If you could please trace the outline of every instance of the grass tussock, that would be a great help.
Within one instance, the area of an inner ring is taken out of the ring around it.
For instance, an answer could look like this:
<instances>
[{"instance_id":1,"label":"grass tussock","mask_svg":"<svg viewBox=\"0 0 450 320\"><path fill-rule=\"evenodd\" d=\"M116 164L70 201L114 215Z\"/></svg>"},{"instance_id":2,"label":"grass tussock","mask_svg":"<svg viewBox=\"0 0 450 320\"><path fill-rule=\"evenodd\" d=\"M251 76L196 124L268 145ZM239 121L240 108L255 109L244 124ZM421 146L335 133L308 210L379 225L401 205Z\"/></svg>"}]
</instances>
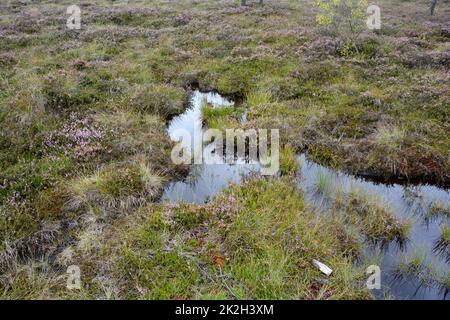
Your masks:
<instances>
[{"instance_id":1,"label":"grass tussock","mask_svg":"<svg viewBox=\"0 0 450 320\"><path fill-rule=\"evenodd\" d=\"M69 190L70 195L69 200L66 205L69 209L76 210L82 207L89 206L90 204L99 205L104 208L128 208L156 199L162 190L164 180L161 176L155 173L149 165L143 162L112 166L103 169L91 176L85 177L73 182Z\"/></svg>"},{"instance_id":2,"label":"grass tussock","mask_svg":"<svg viewBox=\"0 0 450 320\"><path fill-rule=\"evenodd\" d=\"M55 289L61 289L65 284L65 279L52 270L45 261L39 261L37 262L31 262L27 264L22 264L18 262L13 266L7 270L4 271L0 277L0 298L3 299L13 300L34 299L51 299L54 295Z\"/></svg>"},{"instance_id":3,"label":"grass tussock","mask_svg":"<svg viewBox=\"0 0 450 320\"><path fill-rule=\"evenodd\" d=\"M251 179L240 186L232 186L207 205L173 205L151 204L135 210L133 215L123 216L108 225L102 224L98 218L91 220L90 227L78 236L78 245L69 247L60 254L57 260L62 269L71 264L79 265L82 271L83 286L81 290L69 291L61 287L57 277L48 277L43 269L35 268L36 276L24 278L14 286L5 287L4 296L39 297L93 298L148 299L184 299L188 298L207 299L245 298L258 299L282 298L291 299L364 299L371 298L364 285L364 270L354 266L354 258L361 243L351 227L342 221L321 217L304 207L302 195L290 179L273 180ZM326 279L312 263L312 258L322 261L333 269L333 275ZM10 273L8 277L23 277L21 272ZM49 281L42 283L36 280L41 278Z\"/></svg>"},{"instance_id":4,"label":"grass tussock","mask_svg":"<svg viewBox=\"0 0 450 320\"><path fill-rule=\"evenodd\" d=\"M441 228L441 233L439 238L435 241L433 249L436 254L440 256L448 263L450 262L450 229L447 225L443 225Z\"/></svg>"},{"instance_id":5,"label":"grass tussock","mask_svg":"<svg viewBox=\"0 0 450 320\"><path fill-rule=\"evenodd\" d=\"M432 263L427 258L426 254L420 250L415 250L409 255L404 255L403 259L399 262L394 271L394 275L397 280L406 281L409 279L414 279L418 285L417 290L431 288L436 288L446 295L450 289L449 276L448 271L434 267Z\"/></svg>"},{"instance_id":6,"label":"grass tussock","mask_svg":"<svg viewBox=\"0 0 450 320\"><path fill-rule=\"evenodd\" d=\"M187 94L183 89L167 85L147 85L145 86L141 86L136 89L136 93L132 100L132 104L136 110L141 112L155 114L159 115L165 119L172 117L184 111L187 101Z\"/></svg>"},{"instance_id":7,"label":"grass tussock","mask_svg":"<svg viewBox=\"0 0 450 320\"><path fill-rule=\"evenodd\" d=\"M351 194L348 200L348 203L344 210L350 220L361 226L362 231L368 239L375 242L386 243L393 241L397 242L401 247L405 245L412 225L411 221L405 220L403 221L396 217L394 213L390 210L389 205L384 202L380 199L372 199L366 195L362 194Z\"/></svg>"},{"instance_id":8,"label":"grass tussock","mask_svg":"<svg viewBox=\"0 0 450 320\"><path fill-rule=\"evenodd\" d=\"M289 175L293 176L298 175L298 174L300 170L300 164L297 158L297 154L296 154L294 149L289 145L285 145L282 149L280 153L280 169L281 175Z\"/></svg>"},{"instance_id":9,"label":"grass tussock","mask_svg":"<svg viewBox=\"0 0 450 320\"><path fill-rule=\"evenodd\" d=\"M448 220L450 217L450 206L447 205L447 206L443 203L439 201L435 201L430 204L428 208L424 214L425 217L424 217L426 221L440 219L444 221Z\"/></svg>"},{"instance_id":10,"label":"grass tussock","mask_svg":"<svg viewBox=\"0 0 450 320\"><path fill-rule=\"evenodd\" d=\"M205 102L201 105L201 113L203 122L208 128L221 130L224 132L228 129L240 127L240 120L242 116L242 110L237 108L233 106L223 106L215 107Z\"/></svg>"},{"instance_id":11,"label":"grass tussock","mask_svg":"<svg viewBox=\"0 0 450 320\"><path fill-rule=\"evenodd\" d=\"M400 128L393 126L383 126L378 128L375 134L375 140L377 144L387 149L393 150L397 151L402 145L403 141L405 137L405 131Z\"/></svg>"}]
</instances>

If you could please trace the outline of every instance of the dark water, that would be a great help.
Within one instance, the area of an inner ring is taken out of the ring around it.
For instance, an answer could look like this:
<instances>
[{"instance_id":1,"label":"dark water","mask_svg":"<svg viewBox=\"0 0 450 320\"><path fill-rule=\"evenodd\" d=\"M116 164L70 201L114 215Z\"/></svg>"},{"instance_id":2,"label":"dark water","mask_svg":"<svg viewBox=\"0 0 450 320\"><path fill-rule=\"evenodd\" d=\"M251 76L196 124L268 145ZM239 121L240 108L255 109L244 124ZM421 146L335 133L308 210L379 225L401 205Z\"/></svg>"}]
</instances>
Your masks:
<instances>
[{"instance_id":1,"label":"dark water","mask_svg":"<svg viewBox=\"0 0 450 320\"><path fill-rule=\"evenodd\" d=\"M329 169L307 160L304 155L299 155L298 160L301 165L301 174L299 180L299 185L304 191L306 205L311 205L325 212L328 204L328 199L335 197L339 193L344 199L349 192L361 193L377 199L390 207L399 218L412 220L413 224L406 247L401 249L394 243L382 248L374 245L368 245L365 249L364 256L380 266L382 274L382 289L372 291L378 299L388 296L398 299L450 299L450 294L446 294L445 288L434 284L425 283L422 276L415 276L399 279L395 275L395 268L401 260L414 254L418 251L425 256L425 262L441 277L447 277L447 284L450 273L450 268L443 257L433 252L435 241L439 238L442 224L449 224L448 218L426 219L426 215L431 204L438 203L448 208L450 204L450 192L437 187L426 185L410 187L395 184L391 185L379 184ZM204 203L212 198L232 182L237 183L246 175L252 172L260 173L260 166L250 164L193 165L190 173L185 180L172 183L165 190L162 201L172 203L178 202L197 203ZM215 93L202 93L196 90L191 99L191 107L181 115L173 119L167 129L172 138L174 131L181 128L187 130L193 134L195 130L202 131L201 105L204 100L216 107L233 105L233 102L227 100ZM316 191L319 181L327 181L321 193ZM201 139L201 135L192 139ZM190 141L194 143L199 141Z\"/></svg>"}]
</instances>

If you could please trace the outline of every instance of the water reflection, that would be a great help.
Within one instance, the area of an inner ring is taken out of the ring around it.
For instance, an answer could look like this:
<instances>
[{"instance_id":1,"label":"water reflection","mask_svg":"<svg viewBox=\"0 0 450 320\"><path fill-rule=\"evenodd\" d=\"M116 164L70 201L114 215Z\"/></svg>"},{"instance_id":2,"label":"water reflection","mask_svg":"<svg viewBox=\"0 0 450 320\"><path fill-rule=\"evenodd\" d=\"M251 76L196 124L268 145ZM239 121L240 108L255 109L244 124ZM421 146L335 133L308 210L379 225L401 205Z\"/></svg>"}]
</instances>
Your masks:
<instances>
[{"instance_id":1,"label":"water reflection","mask_svg":"<svg viewBox=\"0 0 450 320\"><path fill-rule=\"evenodd\" d=\"M260 166L256 164L244 164L193 165L188 177L184 180L171 183L166 189L162 197L162 201L171 203L181 201L188 203L204 203L210 199L219 192L226 188L231 182L238 183L243 176L253 172L259 172ZM169 135L174 138L173 134L176 130L181 129L187 130L191 135L192 138L191 145L197 145L202 143L202 135L204 131L201 113L201 106L204 101L216 108L223 106L232 106L235 104L216 93L203 93L196 90L191 99L191 107L179 116L174 118L169 125L168 130ZM210 143L205 149L213 146Z\"/></svg>"},{"instance_id":2,"label":"water reflection","mask_svg":"<svg viewBox=\"0 0 450 320\"><path fill-rule=\"evenodd\" d=\"M430 207L437 202L449 207L450 203L450 192L434 186L427 185L408 187L395 184L391 185L379 184L361 179L341 172L337 172L307 160L304 155L299 155L302 173L299 184L304 191L306 202L326 212L328 202L327 199L332 198L338 191L343 198L351 192L363 193L375 197L390 207L397 217L404 219L410 219L414 222L412 226L406 248L402 251L393 243L383 249L378 246L368 246L365 251L366 257L370 259L374 256L378 256L382 273L382 282L389 290L390 295L402 299L438 299L449 298L445 289L434 283L427 285L421 278L414 275L404 278L400 277L396 271L397 267L404 257L413 256L418 249L424 256L423 264L432 266L434 270L439 270L441 274L448 276L450 271L449 266L445 258L434 250L436 240L440 238L442 224L448 225L448 217L436 217L430 220L427 216ZM317 193L317 183L322 179L327 181L326 191ZM375 293L377 297L384 297L386 293L381 290Z\"/></svg>"},{"instance_id":3,"label":"water reflection","mask_svg":"<svg viewBox=\"0 0 450 320\"><path fill-rule=\"evenodd\" d=\"M307 160L304 155L299 155L298 160L302 166L298 185L304 190L306 204L316 207L319 212L326 214L331 199L338 195L344 198L351 192L362 193L375 197L389 206L398 218L414 220L406 248L402 250L394 243L382 248L378 245L367 245L363 253L368 260L377 257L382 271L382 282L384 289L373 292L377 298L383 298L387 295L400 299L449 299L448 290L449 279L443 280L444 287L432 283L423 276L400 274L395 270L405 256L414 255L418 249L424 254L423 265L430 266L444 275L450 275L448 246L439 245L441 226L450 224L448 216L436 215L432 216L428 214L433 205L439 204L448 210L450 203L450 192L434 186L426 185L408 187L397 184L388 185L371 182L324 167ZM237 183L247 174L260 171L260 166L250 164L193 165L189 175L185 180L171 183L165 191L161 201L173 203L181 201L189 203L203 203L208 201L232 182ZM168 128L170 136L177 129L189 130L193 139L202 139L201 135L194 136L195 129L203 133L203 124L201 116L201 107L203 100L215 107L234 105L216 93L203 93L196 91L192 96L191 107L181 115L173 119ZM191 141L195 144L200 141Z\"/></svg>"}]
</instances>

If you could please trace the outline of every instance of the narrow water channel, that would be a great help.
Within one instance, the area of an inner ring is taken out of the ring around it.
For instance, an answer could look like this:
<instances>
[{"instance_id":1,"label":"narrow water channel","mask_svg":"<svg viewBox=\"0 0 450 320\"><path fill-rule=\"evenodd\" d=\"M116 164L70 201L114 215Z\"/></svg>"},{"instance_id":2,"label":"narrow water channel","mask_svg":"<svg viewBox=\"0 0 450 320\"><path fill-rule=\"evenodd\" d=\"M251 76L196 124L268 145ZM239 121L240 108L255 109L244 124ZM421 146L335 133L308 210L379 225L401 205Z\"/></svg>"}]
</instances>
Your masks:
<instances>
[{"instance_id":1,"label":"narrow water channel","mask_svg":"<svg viewBox=\"0 0 450 320\"><path fill-rule=\"evenodd\" d=\"M439 204L445 208L450 206L450 191L433 186L423 185L411 187L395 184L389 185L372 182L326 168L308 160L304 155L299 155L298 160L301 166L301 173L299 177L299 186L304 192L306 205L313 206L325 212L327 208L327 201L338 189L342 197L355 190L381 200L388 205L398 217L412 219L413 224L406 247L400 248L394 243L382 247L368 244L363 255L370 259L374 256L378 257L377 262L382 270L382 289L373 291L375 298L385 298L387 295L396 299L450 299L449 288L450 267L445 258L433 251L436 242L439 238L442 224L450 225L448 216L434 219L427 219L426 214L433 204ZM217 165L193 165L189 174L184 180L171 183L166 188L162 198L163 202L171 203L182 202L201 204L207 202L233 182L238 183L246 175L252 172L260 173L260 166L251 164L219 164ZM201 115L201 106L204 100L215 107L226 106L231 106L235 104L216 93L203 93L196 90L192 95L190 107L182 114L174 118L169 124L168 132L172 139L176 129L184 129L191 132L195 140L194 130L203 131L203 123ZM401 260L418 252L426 257L425 262L435 270L447 277L446 286L439 286L426 282L427 275L404 278L399 279L394 271ZM318 193L316 188L318 179L323 179L327 181L327 192Z\"/></svg>"}]
</instances>

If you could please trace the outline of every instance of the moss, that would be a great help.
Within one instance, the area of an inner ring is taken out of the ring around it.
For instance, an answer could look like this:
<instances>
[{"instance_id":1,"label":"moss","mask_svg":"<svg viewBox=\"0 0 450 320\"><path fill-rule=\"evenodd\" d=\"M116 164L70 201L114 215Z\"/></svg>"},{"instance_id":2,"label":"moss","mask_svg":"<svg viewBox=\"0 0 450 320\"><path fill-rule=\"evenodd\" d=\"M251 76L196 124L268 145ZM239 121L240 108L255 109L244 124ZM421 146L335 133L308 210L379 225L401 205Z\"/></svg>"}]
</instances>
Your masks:
<instances>
[{"instance_id":1,"label":"moss","mask_svg":"<svg viewBox=\"0 0 450 320\"><path fill-rule=\"evenodd\" d=\"M65 190L64 186L56 187L47 189L39 193L39 195L36 201L36 209L39 219L46 221L51 220L55 220L63 217L64 207L65 203L68 201L68 197L67 190Z\"/></svg>"}]
</instances>

